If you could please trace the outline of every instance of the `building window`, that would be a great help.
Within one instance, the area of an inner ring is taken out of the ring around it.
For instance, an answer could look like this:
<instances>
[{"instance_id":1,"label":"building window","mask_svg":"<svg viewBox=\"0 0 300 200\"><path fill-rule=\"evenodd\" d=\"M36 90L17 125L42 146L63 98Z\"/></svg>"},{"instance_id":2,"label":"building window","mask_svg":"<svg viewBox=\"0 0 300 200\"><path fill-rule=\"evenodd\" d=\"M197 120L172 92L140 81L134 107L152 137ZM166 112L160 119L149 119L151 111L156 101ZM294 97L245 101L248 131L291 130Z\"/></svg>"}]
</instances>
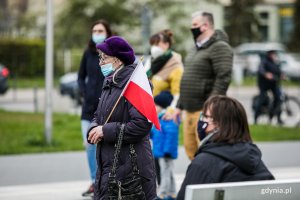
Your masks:
<instances>
[{"instance_id":1,"label":"building window","mask_svg":"<svg viewBox=\"0 0 300 200\"><path fill-rule=\"evenodd\" d=\"M269 17L269 13L267 12L260 12L259 15L261 19L268 19Z\"/></svg>"}]
</instances>

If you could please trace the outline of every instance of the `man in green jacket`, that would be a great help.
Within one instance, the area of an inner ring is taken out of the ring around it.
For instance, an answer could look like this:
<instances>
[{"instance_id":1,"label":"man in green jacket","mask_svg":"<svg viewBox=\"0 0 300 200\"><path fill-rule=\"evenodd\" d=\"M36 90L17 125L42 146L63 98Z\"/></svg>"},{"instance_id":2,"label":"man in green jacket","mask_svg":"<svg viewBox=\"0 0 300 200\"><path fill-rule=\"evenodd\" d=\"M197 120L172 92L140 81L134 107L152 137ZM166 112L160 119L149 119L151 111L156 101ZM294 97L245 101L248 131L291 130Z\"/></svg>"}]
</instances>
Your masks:
<instances>
[{"instance_id":1,"label":"man in green jacket","mask_svg":"<svg viewBox=\"0 0 300 200\"><path fill-rule=\"evenodd\" d=\"M208 12L201 12L199 11L192 14L192 24L191 29L195 42L195 46L193 46L186 57L184 65L185 67L180 86L180 97L174 115L175 122L183 112L183 118L184 146L189 159L193 159L200 142L197 132L197 124L203 104L208 97L220 94L225 95L231 80L233 56L232 49L228 43L228 36L224 32L214 29L214 24L213 15Z\"/></svg>"}]
</instances>

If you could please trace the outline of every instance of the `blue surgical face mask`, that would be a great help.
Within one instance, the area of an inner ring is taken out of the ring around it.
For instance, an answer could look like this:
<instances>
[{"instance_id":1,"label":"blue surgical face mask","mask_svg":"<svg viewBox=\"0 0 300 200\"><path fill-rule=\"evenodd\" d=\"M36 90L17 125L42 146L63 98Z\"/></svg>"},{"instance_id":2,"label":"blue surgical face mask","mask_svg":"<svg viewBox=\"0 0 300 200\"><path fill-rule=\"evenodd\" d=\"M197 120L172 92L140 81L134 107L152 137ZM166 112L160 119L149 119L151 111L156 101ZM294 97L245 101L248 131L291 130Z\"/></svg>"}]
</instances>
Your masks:
<instances>
[{"instance_id":1,"label":"blue surgical face mask","mask_svg":"<svg viewBox=\"0 0 300 200\"><path fill-rule=\"evenodd\" d=\"M93 42L96 44L102 43L106 38L107 37L103 34L93 34L92 37Z\"/></svg>"},{"instance_id":2,"label":"blue surgical face mask","mask_svg":"<svg viewBox=\"0 0 300 200\"><path fill-rule=\"evenodd\" d=\"M101 65L101 71L104 76L105 77L106 77L112 73L115 69L113 68L113 64L111 63L106 63L108 64Z\"/></svg>"}]
</instances>

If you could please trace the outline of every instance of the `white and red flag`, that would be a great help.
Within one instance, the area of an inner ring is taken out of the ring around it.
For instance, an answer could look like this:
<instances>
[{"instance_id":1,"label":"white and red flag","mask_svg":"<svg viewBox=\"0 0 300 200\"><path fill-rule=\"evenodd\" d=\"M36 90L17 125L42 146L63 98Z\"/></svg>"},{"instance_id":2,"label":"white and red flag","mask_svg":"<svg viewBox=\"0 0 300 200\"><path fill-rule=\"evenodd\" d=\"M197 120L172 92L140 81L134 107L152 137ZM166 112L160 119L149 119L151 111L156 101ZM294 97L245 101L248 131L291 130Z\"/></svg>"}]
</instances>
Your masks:
<instances>
[{"instance_id":1,"label":"white and red flag","mask_svg":"<svg viewBox=\"0 0 300 200\"><path fill-rule=\"evenodd\" d=\"M126 86L123 91L123 96L141 113L150 121L154 124L157 129L160 130L160 125L157 114L154 101L150 84L148 79L143 65L141 61L140 61L138 65L137 65Z\"/></svg>"}]
</instances>

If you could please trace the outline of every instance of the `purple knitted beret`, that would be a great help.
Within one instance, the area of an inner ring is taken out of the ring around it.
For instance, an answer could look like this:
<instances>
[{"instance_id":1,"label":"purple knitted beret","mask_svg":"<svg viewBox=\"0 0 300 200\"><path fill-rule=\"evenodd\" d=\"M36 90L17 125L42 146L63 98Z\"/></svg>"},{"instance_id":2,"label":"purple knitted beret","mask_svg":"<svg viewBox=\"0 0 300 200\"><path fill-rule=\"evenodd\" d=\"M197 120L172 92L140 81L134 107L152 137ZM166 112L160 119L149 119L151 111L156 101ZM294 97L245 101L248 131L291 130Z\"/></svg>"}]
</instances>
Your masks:
<instances>
[{"instance_id":1,"label":"purple knitted beret","mask_svg":"<svg viewBox=\"0 0 300 200\"><path fill-rule=\"evenodd\" d=\"M112 36L112 37L105 39L104 42L101 43L96 45L97 49L101 50L103 53L109 56L117 57L119 59L126 65L128 65L132 64L135 60L135 55L134 51L127 41L121 37L117 36Z\"/></svg>"}]
</instances>

